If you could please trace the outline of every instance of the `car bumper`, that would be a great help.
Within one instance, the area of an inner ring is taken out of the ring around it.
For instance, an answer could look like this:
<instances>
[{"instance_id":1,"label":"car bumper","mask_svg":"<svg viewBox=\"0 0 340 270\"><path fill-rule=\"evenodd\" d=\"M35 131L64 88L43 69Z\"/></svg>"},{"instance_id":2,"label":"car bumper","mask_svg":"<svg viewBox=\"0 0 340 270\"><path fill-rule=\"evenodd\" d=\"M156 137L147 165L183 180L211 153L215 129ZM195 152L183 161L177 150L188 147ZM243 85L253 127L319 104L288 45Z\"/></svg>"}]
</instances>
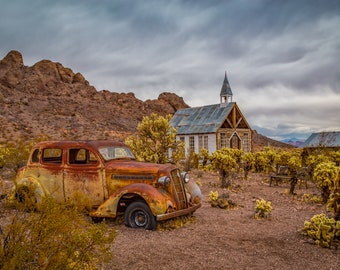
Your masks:
<instances>
[{"instance_id":1,"label":"car bumper","mask_svg":"<svg viewBox=\"0 0 340 270\"><path fill-rule=\"evenodd\" d=\"M165 220L180 216L192 213L197 210L197 209L201 207L201 203L199 203L187 208L175 211L172 212L159 215L156 216L156 220L159 221Z\"/></svg>"}]
</instances>

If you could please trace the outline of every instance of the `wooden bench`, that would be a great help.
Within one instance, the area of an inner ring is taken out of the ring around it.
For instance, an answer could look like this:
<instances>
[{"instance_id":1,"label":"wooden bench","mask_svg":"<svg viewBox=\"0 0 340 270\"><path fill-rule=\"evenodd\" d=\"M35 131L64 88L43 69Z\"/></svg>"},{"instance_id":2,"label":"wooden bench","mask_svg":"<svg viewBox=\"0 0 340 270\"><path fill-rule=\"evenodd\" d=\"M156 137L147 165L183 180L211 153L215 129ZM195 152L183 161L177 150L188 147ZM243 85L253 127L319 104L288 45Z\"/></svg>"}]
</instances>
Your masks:
<instances>
[{"instance_id":1,"label":"wooden bench","mask_svg":"<svg viewBox=\"0 0 340 270\"><path fill-rule=\"evenodd\" d=\"M295 185L300 181L304 181L306 190L308 187L307 182L309 177L308 176L308 169L307 167L303 167L300 169L292 173L287 166L278 166L276 174L270 176L270 185L271 187L273 181L275 181L277 186L279 181L289 180L290 184L290 194L296 194L294 193Z\"/></svg>"},{"instance_id":2,"label":"wooden bench","mask_svg":"<svg viewBox=\"0 0 340 270\"><path fill-rule=\"evenodd\" d=\"M273 181L277 182L276 183L277 186L278 184L278 182L281 181L288 180L290 181L292 177L292 176L289 175L289 171L287 166L278 166L277 170L275 174L270 176L270 186L271 186Z\"/></svg>"}]
</instances>

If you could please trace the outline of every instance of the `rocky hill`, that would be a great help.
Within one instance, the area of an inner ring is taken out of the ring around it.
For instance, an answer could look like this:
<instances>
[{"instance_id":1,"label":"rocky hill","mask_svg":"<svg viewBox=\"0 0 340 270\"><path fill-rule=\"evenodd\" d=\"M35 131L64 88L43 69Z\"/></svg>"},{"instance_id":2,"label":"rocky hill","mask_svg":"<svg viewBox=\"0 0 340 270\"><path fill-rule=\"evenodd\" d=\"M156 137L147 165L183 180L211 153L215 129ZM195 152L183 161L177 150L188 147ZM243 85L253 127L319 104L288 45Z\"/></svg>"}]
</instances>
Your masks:
<instances>
[{"instance_id":1,"label":"rocky hill","mask_svg":"<svg viewBox=\"0 0 340 270\"><path fill-rule=\"evenodd\" d=\"M11 51L0 62L0 124L1 128L0 143L21 139L31 139L41 134L47 135L54 139L100 139L125 137L127 133L131 133L135 131L138 123L143 117L153 112L160 115L173 114L177 109L190 107L181 98L172 93L163 93L155 100L140 101L133 93L116 93L105 90L98 91L79 73L75 73L61 64L46 60L40 61L30 67L24 65L23 58L19 51Z\"/></svg>"},{"instance_id":2,"label":"rocky hill","mask_svg":"<svg viewBox=\"0 0 340 270\"><path fill-rule=\"evenodd\" d=\"M173 93L163 93L155 100L142 101L136 98L134 93L117 93L106 90L97 91L80 73L76 73L61 64L47 60L42 60L31 66L25 66L20 51L10 51L0 62L0 144L20 140L29 140L41 135L47 135L51 139L109 139L124 140L126 136L136 131L137 125L143 117L155 113L159 115L174 114L178 109L189 107L182 98ZM289 145L272 140L254 132L253 142L255 150L270 145L277 147L289 147Z\"/></svg>"},{"instance_id":3,"label":"rocky hill","mask_svg":"<svg viewBox=\"0 0 340 270\"><path fill-rule=\"evenodd\" d=\"M288 149L292 148L296 148L296 147L287 143L282 142L269 138L258 133L256 132L258 131L253 130L252 133L252 139L253 141L252 150L256 152L257 151L259 151L265 148L265 147L280 148Z\"/></svg>"}]
</instances>

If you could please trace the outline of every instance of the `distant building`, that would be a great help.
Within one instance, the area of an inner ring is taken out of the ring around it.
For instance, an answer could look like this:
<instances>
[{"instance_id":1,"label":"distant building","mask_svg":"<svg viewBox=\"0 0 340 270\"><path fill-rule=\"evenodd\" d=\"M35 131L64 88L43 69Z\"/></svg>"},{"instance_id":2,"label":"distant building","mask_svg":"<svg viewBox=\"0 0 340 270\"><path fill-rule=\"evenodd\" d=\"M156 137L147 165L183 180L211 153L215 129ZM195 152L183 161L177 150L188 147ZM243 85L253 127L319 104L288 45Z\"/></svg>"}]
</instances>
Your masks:
<instances>
[{"instance_id":1,"label":"distant building","mask_svg":"<svg viewBox=\"0 0 340 270\"><path fill-rule=\"evenodd\" d=\"M305 141L301 147L310 149L323 147L324 148L328 148L336 150L340 150L340 132L335 131L333 132L328 132L312 133L309 138Z\"/></svg>"},{"instance_id":2,"label":"distant building","mask_svg":"<svg viewBox=\"0 0 340 270\"><path fill-rule=\"evenodd\" d=\"M206 148L211 153L219 149L227 147L232 148L241 149L245 152L250 152L252 143L252 134L251 129L245 118L236 103L232 101L233 94L226 73L220 93L220 103L216 104L178 110L171 119L171 125L178 129L177 138L185 142L186 148L187 150L198 153L202 148Z\"/></svg>"}]
</instances>

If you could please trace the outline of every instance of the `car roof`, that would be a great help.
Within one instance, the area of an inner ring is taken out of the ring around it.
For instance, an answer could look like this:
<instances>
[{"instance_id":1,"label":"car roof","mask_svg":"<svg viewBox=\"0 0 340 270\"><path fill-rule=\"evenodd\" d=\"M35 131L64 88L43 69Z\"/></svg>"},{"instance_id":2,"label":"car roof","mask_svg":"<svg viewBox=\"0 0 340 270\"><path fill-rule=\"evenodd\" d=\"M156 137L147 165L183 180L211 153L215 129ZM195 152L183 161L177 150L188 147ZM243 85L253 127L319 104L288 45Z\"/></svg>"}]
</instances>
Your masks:
<instances>
[{"instance_id":1,"label":"car roof","mask_svg":"<svg viewBox=\"0 0 340 270\"><path fill-rule=\"evenodd\" d=\"M40 142L35 145L36 148L45 147L57 147L64 148L79 147L83 147L85 146L98 149L98 148L102 147L111 146L126 146L124 143L111 140L61 140L57 141L44 141Z\"/></svg>"}]
</instances>

